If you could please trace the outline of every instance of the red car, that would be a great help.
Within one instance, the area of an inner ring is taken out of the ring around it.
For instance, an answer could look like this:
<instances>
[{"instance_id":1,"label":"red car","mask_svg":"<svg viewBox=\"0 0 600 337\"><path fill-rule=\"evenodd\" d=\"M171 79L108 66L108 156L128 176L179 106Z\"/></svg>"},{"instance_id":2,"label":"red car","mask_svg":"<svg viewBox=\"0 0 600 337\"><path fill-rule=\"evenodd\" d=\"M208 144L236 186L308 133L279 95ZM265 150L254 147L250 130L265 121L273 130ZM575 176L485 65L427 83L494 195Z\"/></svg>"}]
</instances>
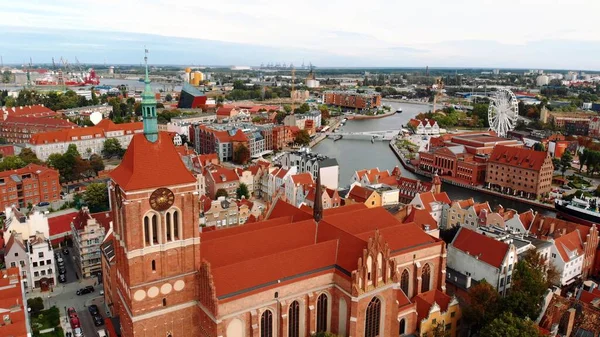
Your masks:
<instances>
[{"instance_id":1,"label":"red car","mask_svg":"<svg viewBox=\"0 0 600 337\"><path fill-rule=\"evenodd\" d=\"M67 309L68 317L77 317L77 314L76 310L72 307Z\"/></svg>"},{"instance_id":2,"label":"red car","mask_svg":"<svg viewBox=\"0 0 600 337\"><path fill-rule=\"evenodd\" d=\"M73 316L75 317L71 317L70 322L72 329L75 329L80 327L80 322L77 316Z\"/></svg>"}]
</instances>

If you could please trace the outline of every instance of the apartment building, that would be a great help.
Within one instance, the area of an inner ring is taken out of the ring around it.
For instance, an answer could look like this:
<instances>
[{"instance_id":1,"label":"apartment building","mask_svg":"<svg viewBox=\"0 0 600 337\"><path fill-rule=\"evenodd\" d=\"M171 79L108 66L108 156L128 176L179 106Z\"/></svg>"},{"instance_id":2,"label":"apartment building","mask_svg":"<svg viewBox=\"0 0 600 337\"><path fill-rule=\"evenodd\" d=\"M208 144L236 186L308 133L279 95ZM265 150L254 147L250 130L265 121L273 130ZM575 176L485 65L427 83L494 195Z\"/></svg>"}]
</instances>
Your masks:
<instances>
[{"instance_id":1,"label":"apartment building","mask_svg":"<svg viewBox=\"0 0 600 337\"><path fill-rule=\"evenodd\" d=\"M60 200L60 193L61 189L59 181L59 171L44 166L35 164L31 164L19 169L0 172L0 205L4 208L15 206L19 208L27 207L30 204L35 205L41 202L52 202Z\"/></svg>"},{"instance_id":2,"label":"apartment building","mask_svg":"<svg viewBox=\"0 0 600 337\"><path fill-rule=\"evenodd\" d=\"M91 214L87 207L83 207L71 223L72 236L73 240L73 259L81 277L88 278L97 274L102 271L101 260L101 251L100 246L110 225L111 217L110 212L103 212Z\"/></svg>"}]
</instances>

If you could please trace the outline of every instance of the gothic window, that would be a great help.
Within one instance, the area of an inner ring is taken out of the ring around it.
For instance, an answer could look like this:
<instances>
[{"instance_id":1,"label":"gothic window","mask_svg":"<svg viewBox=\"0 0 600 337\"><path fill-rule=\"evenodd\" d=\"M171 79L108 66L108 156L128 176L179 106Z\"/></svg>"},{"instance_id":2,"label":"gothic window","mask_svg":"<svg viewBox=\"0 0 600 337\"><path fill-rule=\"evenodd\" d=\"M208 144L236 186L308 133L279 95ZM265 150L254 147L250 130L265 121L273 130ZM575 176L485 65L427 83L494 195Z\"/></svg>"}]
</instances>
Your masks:
<instances>
[{"instance_id":1,"label":"gothic window","mask_svg":"<svg viewBox=\"0 0 600 337\"><path fill-rule=\"evenodd\" d=\"M431 274L431 269L429 264L425 264L422 269L422 275L421 273L422 281L421 292L426 292L430 290Z\"/></svg>"},{"instance_id":2,"label":"gothic window","mask_svg":"<svg viewBox=\"0 0 600 337\"><path fill-rule=\"evenodd\" d=\"M165 214L166 222L166 237L167 241L172 241L172 237L171 232L172 232L171 213L169 212Z\"/></svg>"},{"instance_id":3,"label":"gothic window","mask_svg":"<svg viewBox=\"0 0 600 337\"><path fill-rule=\"evenodd\" d=\"M406 323L405 319L401 319L399 325L399 335L401 335L405 334L406 330Z\"/></svg>"},{"instance_id":4,"label":"gothic window","mask_svg":"<svg viewBox=\"0 0 600 337\"><path fill-rule=\"evenodd\" d=\"M174 237L175 239L179 239L180 232L179 213L176 209L172 214L173 218Z\"/></svg>"},{"instance_id":5,"label":"gothic window","mask_svg":"<svg viewBox=\"0 0 600 337\"><path fill-rule=\"evenodd\" d=\"M273 337L273 321L272 312L268 310L266 310L261 316L260 337Z\"/></svg>"},{"instance_id":6,"label":"gothic window","mask_svg":"<svg viewBox=\"0 0 600 337\"><path fill-rule=\"evenodd\" d=\"M364 337L375 337L379 336L380 330L381 301L375 296L370 302L367 308L365 320L365 330Z\"/></svg>"},{"instance_id":7,"label":"gothic window","mask_svg":"<svg viewBox=\"0 0 600 337\"><path fill-rule=\"evenodd\" d=\"M409 296L409 278L410 278L408 270L407 271L406 269L402 272L400 285L401 289L408 298Z\"/></svg>"},{"instance_id":8,"label":"gothic window","mask_svg":"<svg viewBox=\"0 0 600 337\"><path fill-rule=\"evenodd\" d=\"M151 244L150 239L150 229L149 220L149 216L145 216L144 219L144 229L145 243L146 245L150 245Z\"/></svg>"},{"instance_id":9,"label":"gothic window","mask_svg":"<svg viewBox=\"0 0 600 337\"><path fill-rule=\"evenodd\" d=\"M158 244L159 243L158 236L158 218L154 213L151 217L152 227L152 241L154 244Z\"/></svg>"},{"instance_id":10,"label":"gothic window","mask_svg":"<svg viewBox=\"0 0 600 337\"><path fill-rule=\"evenodd\" d=\"M321 294L317 300L317 322L316 326L317 328L317 332L323 332L327 330L328 312L328 299L326 294Z\"/></svg>"},{"instance_id":11,"label":"gothic window","mask_svg":"<svg viewBox=\"0 0 600 337\"><path fill-rule=\"evenodd\" d=\"M299 337L300 335L300 320L299 322L300 314L300 306L298 302L299 301L293 301L290 306L289 309L289 325L288 329L289 331L288 336L291 337Z\"/></svg>"}]
</instances>

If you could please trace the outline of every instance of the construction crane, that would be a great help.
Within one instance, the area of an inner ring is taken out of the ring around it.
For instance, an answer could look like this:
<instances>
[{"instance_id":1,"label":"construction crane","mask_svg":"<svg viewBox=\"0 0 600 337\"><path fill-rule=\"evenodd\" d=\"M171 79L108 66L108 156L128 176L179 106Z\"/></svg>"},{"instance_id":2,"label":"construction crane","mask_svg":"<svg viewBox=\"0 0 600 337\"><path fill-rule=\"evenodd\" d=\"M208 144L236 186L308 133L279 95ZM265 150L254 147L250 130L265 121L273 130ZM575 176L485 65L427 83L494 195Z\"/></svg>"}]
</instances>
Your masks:
<instances>
[{"instance_id":1,"label":"construction crane","mask_svg":"<svg viewBox=\"0 0 600 337\"><path fill-rule=\"evenodd\" d=\"M56 72L56 65L54 57L52 57L52 61L53 71Z\"/></svg>"},{"instance_id":2,"label":"construction crane","mask_svg":"<svg viewBox=\"0 0 600 337\"><path fill-rule=\"evenodd\" d=\"M294 114L295 108L295 68L292 68L291 73L291 92L290 92L292 100L291 106L292 114Z\"/></svg>"}]
</instances>

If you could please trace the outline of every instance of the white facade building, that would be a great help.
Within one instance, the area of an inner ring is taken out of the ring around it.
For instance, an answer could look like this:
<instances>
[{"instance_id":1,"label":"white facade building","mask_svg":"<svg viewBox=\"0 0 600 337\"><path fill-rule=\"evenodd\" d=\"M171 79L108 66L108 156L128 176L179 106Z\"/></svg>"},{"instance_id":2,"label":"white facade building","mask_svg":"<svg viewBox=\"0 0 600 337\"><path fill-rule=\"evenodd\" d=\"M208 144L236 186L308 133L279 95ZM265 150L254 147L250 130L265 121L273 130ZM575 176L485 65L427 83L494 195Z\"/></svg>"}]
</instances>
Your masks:
<instances>
[{"instance_id":1,"label":"white facade building","mask_svg":"<svg viewBox=\"0 0 600 337\"><path fill-rule=\"evenodd\" d=\"M584 246L580 236L579 229L572 232L561 236L553 240L549 240L553 243L551 251L550 261L555 265L557 270L560 274L560 281L562 286L568 285L576 281L580 277L581 277L584 259Z\"/></svg>"},{"instance_id":2,"label":"white facade building","mask_svg":"<svg viewBox=\"0 0 600 337\"><path fill-rule=\"evenodd\" d=\"M28 240L30 276L32 288L41 288L50 287L56 284L56 269L54 256L52 246L49 239L48 239L41 233L37 233Z\"/></svg>"},{"instance_id":3,"label":"white facade building","mask_svg":"<svg viewBox=\"0 0 600 337\"><path fill-rule=\"evenodd\" d=\"M20 269L23 288L28 292L31 288L32 284L30 274L30 267L28 251L25 245L22 237L20 233L12 233L8 239L4 249L4 258L6 267L19 267Z\"/></svg>"},{"instance_id":4,"label":"white facade building","mask_svg":"<svg viewBox=\"0 0 600 337\"><path fill-rule=\"evenodd\" d=\"M14 207L7 207L5 210L6 218L5 222L6 232L13 232L20 233L23 238L28 238L36 233L42 233L46 238L50 238L48 218L38 211L34 211L28 217L23 214Z\"/></svg>"},{"instance_id":5,"label":"white facade building","mask_svg":"<svg viewBox=\"0 0 600 337\"><path fill-rule=\"evenodd\" d=\"M328 188L335 190L337 190L339 185L339 166L336 159L321 155L312 153L308 150L303 150L285 153L278 158L278 162L285 167L297 167L298 173L310 172L313 177L317 177L317 170L319 170L320 174L321 183Z\"/></svg>"}]
</instances>

